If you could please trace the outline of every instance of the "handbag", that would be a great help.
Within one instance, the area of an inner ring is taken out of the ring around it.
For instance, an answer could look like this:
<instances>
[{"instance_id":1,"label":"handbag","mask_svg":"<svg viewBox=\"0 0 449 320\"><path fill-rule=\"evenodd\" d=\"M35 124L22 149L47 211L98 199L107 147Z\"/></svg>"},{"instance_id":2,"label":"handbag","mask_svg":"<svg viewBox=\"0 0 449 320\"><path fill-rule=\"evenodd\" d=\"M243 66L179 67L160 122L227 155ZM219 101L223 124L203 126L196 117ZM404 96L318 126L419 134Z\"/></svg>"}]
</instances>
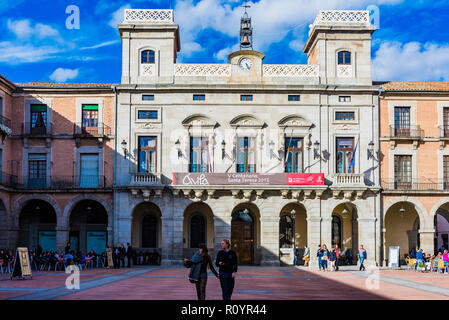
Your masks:
<instances>
[{"instance_id":1,"label":"handbag","mask_svg":"<svg viewBox=\"0 0 449 320\"><path fill-rule=\"evenodd\" d=\"M184 266L187 268L191 268L192 264L193 263L189 260L185 262L184 261Z\"/></svg>"}]
</instances>

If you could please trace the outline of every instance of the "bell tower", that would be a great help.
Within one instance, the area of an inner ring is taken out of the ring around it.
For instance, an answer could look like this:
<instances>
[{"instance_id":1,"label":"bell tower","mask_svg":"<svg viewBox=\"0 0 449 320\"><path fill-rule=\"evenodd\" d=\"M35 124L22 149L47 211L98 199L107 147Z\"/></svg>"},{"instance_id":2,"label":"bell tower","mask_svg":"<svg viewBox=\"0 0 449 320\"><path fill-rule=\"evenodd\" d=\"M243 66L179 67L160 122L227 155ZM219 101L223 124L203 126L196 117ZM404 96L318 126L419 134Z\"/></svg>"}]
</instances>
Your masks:
<instances>
[{"instance_id":1,"label":"bell tower","mask_svg":"<svg viewBox=\"0 0 449 320\"><path fill-rule=\"evenodd\" d=\"M244 1L244 5L245 11L243 17L241 18L240 35L240 50L253 50L252 32L253 32L251 24L251 19L248 15L247 12L247 8L251 7L247 4L247 0Z\"/></svg>"}]
</instances>

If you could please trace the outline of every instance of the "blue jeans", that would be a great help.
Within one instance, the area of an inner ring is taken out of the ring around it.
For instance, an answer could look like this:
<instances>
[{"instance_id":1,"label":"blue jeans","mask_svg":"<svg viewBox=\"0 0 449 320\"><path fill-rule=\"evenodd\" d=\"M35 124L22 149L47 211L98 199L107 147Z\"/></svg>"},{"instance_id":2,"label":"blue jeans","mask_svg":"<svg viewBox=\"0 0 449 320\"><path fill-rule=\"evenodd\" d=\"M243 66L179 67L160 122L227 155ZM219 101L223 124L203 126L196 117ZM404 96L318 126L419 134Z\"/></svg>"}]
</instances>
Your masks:
<instances>
[{"instance_id":1,"label":"blue jeans","mask_svg":"<svg viewBox=\"0 0 449 320\"><path fill-rule=\"evenodd\" d=\"M328 261L326 260L321 260L322 265L322 269L325 270L327 270Z\"/></svg>"},{"instance_id":2,"label":"blue jeans","mask_svg":"<svg viewBox=\"0 0 449 320\"><path fill-rule=\"evenodd\" d=\"M222 294L223 300L231 300L231 298L235 283L235 279L232 276L232 274L222 273L219 274L219 275L221 287L222 289Z\"/></svg>"},{"instance_id":3,"label":"blue jeans","mask_svg":"<svg viewBox=\"0 0 449 320\"><path fill-rule=\"evenodd\" d=\"M364 258L360 258L360 266L359 270L363 270L361 269L365 270L365 268L364 264L363 264L365 259Z\"/></svg>"},{"instance_id":4,"label":"blue jeans","mask_svg":"<svg viewBox=\"0 0 449 320\"><path fill-rule=\"evenodd\" d=\"M322 262L321 257L318 257L318 261L319 269L320 271L322 267Z\"/></svg>"}]
</instances>

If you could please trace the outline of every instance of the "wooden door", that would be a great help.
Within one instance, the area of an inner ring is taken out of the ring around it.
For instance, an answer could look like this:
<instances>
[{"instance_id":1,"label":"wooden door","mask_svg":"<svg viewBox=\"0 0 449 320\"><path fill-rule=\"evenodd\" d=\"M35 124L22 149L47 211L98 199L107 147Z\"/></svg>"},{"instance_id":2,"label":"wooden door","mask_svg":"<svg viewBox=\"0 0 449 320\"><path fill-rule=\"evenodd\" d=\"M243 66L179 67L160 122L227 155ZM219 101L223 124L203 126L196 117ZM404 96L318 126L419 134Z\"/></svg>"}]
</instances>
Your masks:
<instances>
[{"instance_id":1,"label":"wooden door","mask_svg":"<svg viewBox=\"0 0 449 320\"><path fill-rule=\"evenodd\" d=\"M237 254L239 264L252 264L253 262L254 241L253 236L253 223L247 222L236 221L231 223L231 238L232 248Z\"/></svg>"}]
</instances>

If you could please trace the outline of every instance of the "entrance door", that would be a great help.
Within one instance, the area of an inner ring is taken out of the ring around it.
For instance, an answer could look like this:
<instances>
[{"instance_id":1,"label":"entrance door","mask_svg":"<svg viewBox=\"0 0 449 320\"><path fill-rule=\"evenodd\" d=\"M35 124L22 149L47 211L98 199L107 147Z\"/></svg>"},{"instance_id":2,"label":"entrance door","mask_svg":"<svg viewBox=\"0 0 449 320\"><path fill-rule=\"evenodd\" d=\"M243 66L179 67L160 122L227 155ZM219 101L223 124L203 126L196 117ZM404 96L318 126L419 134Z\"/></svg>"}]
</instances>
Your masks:
<instances>
[{"instance_id":1,"label":"entrance door","mask_svg":"<svg viewBox=\"0 0 449 320\"><path fill-rule=\"evenodd\" d=\"M248 209L242 211L238 211L233 214L231 225L231 237L232 249L237 253L238 259L239 264L252 264L254 259L253 260L254 252L254 243L253 220L249 213Z\"/></svg>"}]
</instances>

